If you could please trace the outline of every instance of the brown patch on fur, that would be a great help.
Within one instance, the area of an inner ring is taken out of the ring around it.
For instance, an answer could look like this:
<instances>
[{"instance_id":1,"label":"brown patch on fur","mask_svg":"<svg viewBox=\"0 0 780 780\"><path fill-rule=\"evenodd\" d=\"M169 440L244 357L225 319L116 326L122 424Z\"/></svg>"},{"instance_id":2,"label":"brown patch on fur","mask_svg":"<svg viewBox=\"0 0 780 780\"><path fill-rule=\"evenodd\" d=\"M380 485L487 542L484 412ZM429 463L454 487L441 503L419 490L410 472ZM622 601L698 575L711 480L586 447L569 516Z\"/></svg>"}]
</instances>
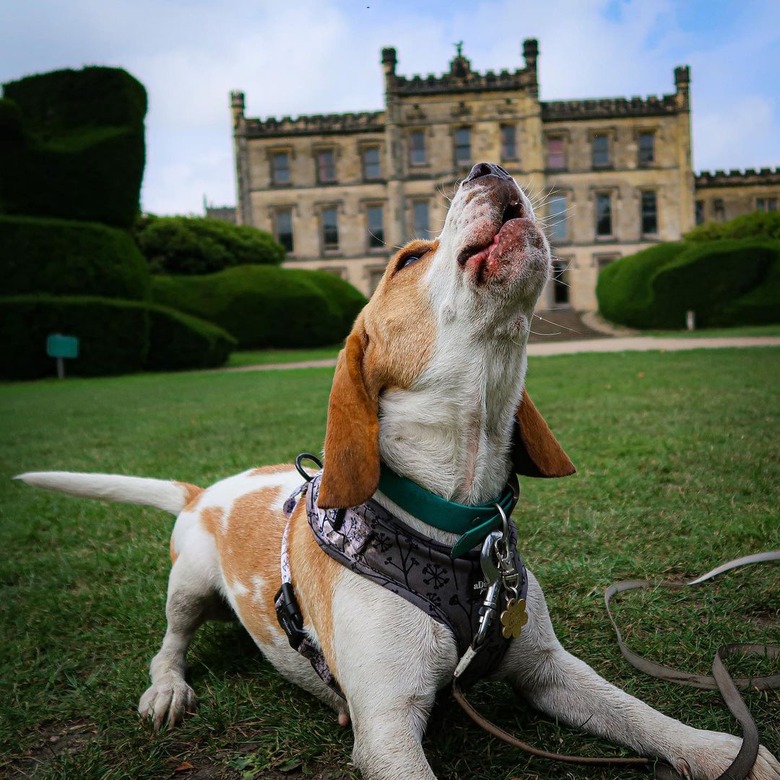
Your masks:
<instances>
[{"instance_id":1,"label":"brown patch on fur","mask_svg":"<svg viewBox=\"0 0 780 780\"><path fill-rule=\"evenodd\" d=\"M257 641L268 644L274 639L269 628L277 624L273 597L281 585L280 562L281 537L287 520L280 510L271 506L279 497L281 487L265 487L241 496L234 503L225 528L218 522L215 536L223 570L230 586L238 582L246 588L247 592L236 596L237 611L244 626ZM255 596L255 580L258 576L263 582L260 599Z\"/></svg>"},{"instance_id":2,"label":"brown patch on fur","mask_svg":"<svg viewBox=\"0 0 780 780\"><path fill-rule=\"evenodd\" d=\"M438 241L416 241L409 243L391 260L380 284L363 312L364 328L368 340L364 370L367 387L377 394L386 387L394 385L405 389L412 385L429 363L435 342L436 324L430 304L429 292L422 280L438 248ZM399 260L411 253L420 256L420 261L396 271Z\"/></svg>"},{"instance_id":3,"label":"brown patch on fur","mask_svg":"<svg viewBox=\"0 0 780 780\"><path fill-rule=\"evenodd\" d=\"M334 653L333 604L334 585L343 567L320 548L307 522L305 500L299 502L292 517L289 543L290 567L297 600L304 618L304 624L313 626L319 640L323 654L332 673L338 678L338 673Z\"/></svg>"},{"instance_id":4,"label":"brown patch on fur","mask_svg":"<svg viewBox=\"0 0 780 780\"><path fill-rule=\"evenodd\" d=\"M221 522L224 515L224 510L219 507L212 506L202 510L200 514L200 520L204 529L218 540L222 532L221 527Z\"/></svg>"},{"instance_id":5,"label":"brown patch on fur","mask_svg":"<svg viewBox=\"0 0 780 780\"><path fill-rule=\"evenodd\" d=\"M534 477L561 477L574 474L576 469L524 389L521 402L516 413L516 425L512 442L512 455L513 467L518 474Z\"/></svg>"},{"instance_id":6,"label":"brown patch on fur","mask_svg":"<svg viewBox=\"0 0 780 780\"><path fill-rule=\"evenodd\" d=\"M170 543L170 551L171 565L175 564L178 554L175 549L173 536L171 536Z\"/></svg>"},{"instance_id":7,"label":"brown patch on fur","mask_svg":"<svg viewBox=\"0 0 780 780\"><path fill-rule=\"evenodd\" d=\"M199 498L203 493L205 489L190 483L176 481L178 482L175 483L185 490L185 508L192 509L196 506Z\"/></svg>"},{"instance_id":8,"label":"brown patch on fur","mask_svg":"<svg viewBox=\"0 0 780 780\"><path fill-rule=\"evenodd\" d=\"M375 491L379 481L379 431L378 408L380 392L390 387L409 388L429 364L435 342L436 325L423 277L438 247L438 242L414 241L399 251L391 261L376 291L357 319L338 360L330 396L325 444L326 461L319 497L319 505L324 508L354 506L367 500ZM421 258L411 265L401 268L401 259L411 253Z\"/></svg>"}]
</instances>

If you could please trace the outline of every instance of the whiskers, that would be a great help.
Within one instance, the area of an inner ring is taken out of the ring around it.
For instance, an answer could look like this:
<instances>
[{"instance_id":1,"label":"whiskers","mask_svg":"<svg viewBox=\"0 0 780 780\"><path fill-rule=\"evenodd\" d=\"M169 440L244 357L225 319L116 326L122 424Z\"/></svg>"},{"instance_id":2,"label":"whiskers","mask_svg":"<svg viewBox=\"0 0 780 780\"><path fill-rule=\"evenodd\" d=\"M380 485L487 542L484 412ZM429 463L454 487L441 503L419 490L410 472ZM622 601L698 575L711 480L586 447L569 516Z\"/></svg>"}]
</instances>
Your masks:
<instances>
[{"instance_id":1,"label":"whiskers","mask_svg":"<svg viewBox=\"0 0 780 780\"><path fill-rule=\"evenodd\" d=\"M564 274L571 268L571 260L568 260L552 255L553 270L550 278L554 281L554 283L571 289L571 286L568 282L564 281Z\"/></svg>"},{"instance_id":2,"label":"whiskers","mask_svg":"<svg viewBox=\"0 0 780 780\"><path fill-rule=\"evenodd\" d=\"M542 226L546 234L551 241L555 240L553 234L555 228L561 225L565 225L570 214L574 212L575 204L567 205L567 207L552 214L547 213L549 204L556 192L554 187L546 188L542 190L536 191L530 186L523 189L531 202L537 220ZM568 198L565 202L569 203Z\"/></svg>"}]
</instances>

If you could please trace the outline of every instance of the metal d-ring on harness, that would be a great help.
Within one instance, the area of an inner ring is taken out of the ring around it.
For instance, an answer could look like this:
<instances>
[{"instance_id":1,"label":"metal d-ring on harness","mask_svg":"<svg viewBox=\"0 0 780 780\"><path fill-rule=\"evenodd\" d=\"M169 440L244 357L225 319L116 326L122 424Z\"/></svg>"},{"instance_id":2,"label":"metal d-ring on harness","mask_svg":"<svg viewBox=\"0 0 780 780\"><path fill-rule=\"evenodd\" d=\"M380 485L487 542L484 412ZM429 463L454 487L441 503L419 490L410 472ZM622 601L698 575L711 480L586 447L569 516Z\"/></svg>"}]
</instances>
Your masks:
<instances>
[{"instance_id":1,"label":"metal d-ring on harness","mask_svg":"<svg viewBox=\"0 0 780 780\"><path fill-rule=\"evenodd\" d=\"M301 476L306 482L310 482L313 477L302 465L303 461L309 460L316 464L318 470L322 470L323 465L320 459L311 453L300 453L295 459L295 468Z\"/></svg>"}]
</instances>

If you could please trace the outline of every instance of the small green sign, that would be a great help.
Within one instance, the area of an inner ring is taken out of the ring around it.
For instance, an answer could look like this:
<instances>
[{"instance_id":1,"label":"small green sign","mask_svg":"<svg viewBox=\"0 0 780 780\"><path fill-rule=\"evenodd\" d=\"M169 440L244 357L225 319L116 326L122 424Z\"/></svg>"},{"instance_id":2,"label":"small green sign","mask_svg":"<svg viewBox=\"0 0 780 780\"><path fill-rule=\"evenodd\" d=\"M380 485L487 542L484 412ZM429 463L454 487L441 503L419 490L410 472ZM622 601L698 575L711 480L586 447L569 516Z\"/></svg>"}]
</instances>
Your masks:
<instances>
[{"instance_id":1,"label":"small green sign","mask_svg":"<svg viewBox=\"0 0 780 780\"><path fill-rule=\"evenodd\" d=\"M77 358L79 353L79 338L72 336L68 336L60 334L50 334L47 339L47 356L55 358L68 358L70 359Z\"/></svg>"}]
</instances>

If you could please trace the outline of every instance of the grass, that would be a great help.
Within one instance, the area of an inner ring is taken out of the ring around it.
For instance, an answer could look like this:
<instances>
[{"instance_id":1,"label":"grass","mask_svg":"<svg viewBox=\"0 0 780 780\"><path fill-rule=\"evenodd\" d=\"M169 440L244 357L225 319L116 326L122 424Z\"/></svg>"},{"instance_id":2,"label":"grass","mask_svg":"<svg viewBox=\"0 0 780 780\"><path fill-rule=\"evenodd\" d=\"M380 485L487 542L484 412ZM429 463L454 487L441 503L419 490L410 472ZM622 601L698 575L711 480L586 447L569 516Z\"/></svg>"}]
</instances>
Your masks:
<instances>
[{"instance_id":1,"label":"grass","mask_svg":"<svg viewBox=\"0 0 780 780\"><path fill-rule=\"evenodd\" d=\"M237 367L257 365L266 365L332 359L336 358L342 345L334 345L334 346L311 349L292 349L288 350L274 349L251 351L241 351L232 353L227 364L228 367Z\"/></svg>"},{"instance_id":2,"label":"grass","mask_svg":"<svg viewBox=\"0 0 780 780\"><path fill-rule=\"evenodd\" d=\"M163 635L170 516L150 509L80 500L33 490L9 478L32 468L102 471L175 478L204 485L254 464L288 461L301 451L320 449L332 369L259 373L170 374L0 385L0 587L0 687L0 774L50 779L159 778L283 778L356 779L350 766L351 732L339 728L331 711L280 678L236 625L210 624L201 629L190 652L190 679L201 703L197 713L174 731L155 735L135 714L136 701L147 685L147 666ZM739 731L717 695L645 678L622 661L603 610L602 591L614 579L689 577L739 555L780 547L779 349L760 349L564 356L530 359L529 391L579 468L579 475L562 481L524 480L517 520L523 556L543 584L560 640L605 676L659 708L698 727ZM707 671L715 648L723 641L776 641L780 630L780 566L729 574L716 584L687 592L628 594L619 601L619 619L635 650L693 671ZM425 747L437 776L480 780L622 778L628 773L550 764L504 747L475 729L444 697L433 713ZM500 684L477 686L473 697L487 714L529 742L558 751L615 754L613 747L563 727L528 710ZM779 693L749 693L747 699L768 748L780 753ZM778 672L766 661L759 672Z\"/></svg>"}]
</instances>

